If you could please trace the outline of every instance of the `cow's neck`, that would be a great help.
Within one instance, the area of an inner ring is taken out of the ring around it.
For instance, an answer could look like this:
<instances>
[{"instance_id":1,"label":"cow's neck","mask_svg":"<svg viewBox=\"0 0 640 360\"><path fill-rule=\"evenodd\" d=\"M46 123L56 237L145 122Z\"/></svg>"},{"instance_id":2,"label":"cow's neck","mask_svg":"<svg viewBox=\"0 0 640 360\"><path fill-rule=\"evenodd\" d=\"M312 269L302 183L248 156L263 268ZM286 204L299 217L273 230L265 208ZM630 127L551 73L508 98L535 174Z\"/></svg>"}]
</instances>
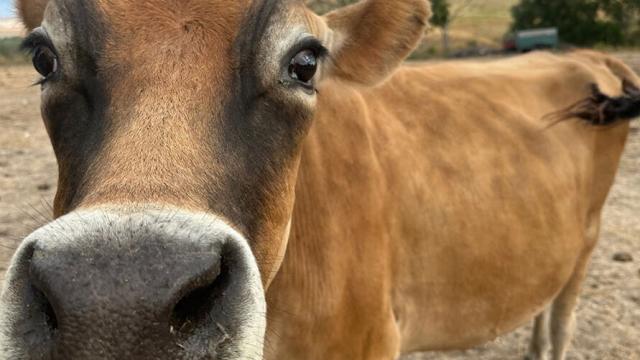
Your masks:
<instances>
[{"instance_id":1,"label":"cow's neck","mask_svg":"<svg viewBox=\"0 0 640 360\"><path fill-rule=\"evenodd\" d=\"M380 289L389 288L389 258L385 211L388 195L385 191L385 176L376 156L376 143L381 131L369 117L362 97L358 89L335 83L321 87L316 119L304 146L298 177L291 233L283 264L268 293L270 320L276 321L271 325L275 332L282 332L277 323L292 316L311 322L322 322L317 317L328 311L339 311L346 308L343 303L356 296L368 296L358 292L369 291L376 296L384 294ZM367 286L353 286L367 282ZM356 315L344 314L346 318ZM376 303L377 297L370 300Z\"/></svg>"}]
</instances>

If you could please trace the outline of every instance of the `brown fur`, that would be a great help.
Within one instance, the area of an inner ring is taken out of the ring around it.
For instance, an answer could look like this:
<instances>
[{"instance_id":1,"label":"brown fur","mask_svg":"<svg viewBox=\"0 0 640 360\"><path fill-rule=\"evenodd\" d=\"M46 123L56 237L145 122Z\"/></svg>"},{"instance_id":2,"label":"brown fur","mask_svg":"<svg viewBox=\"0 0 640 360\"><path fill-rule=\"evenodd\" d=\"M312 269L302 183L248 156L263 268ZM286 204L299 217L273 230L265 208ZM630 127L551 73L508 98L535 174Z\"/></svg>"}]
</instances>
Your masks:
<instances>
[{"instance_id":1,"label":"brown fur","mask_svg":"<svg viewBox=\"0 0 640 360\"><path fill-rule=\"evenodd\" d=\"M268 290L269 330L266 341L267 359L391 359L410 351L472 347L516 328L554 303L553 329L563 329L572 311L591 251L596 243L601 210L614 177L629 128L625 121L598 131L579 121L568 121L548 129L544 117L590 96L590 84L596 84L605 95L621 95L623 79L639 85L639 79L622 63L598 53L579 53L563 56L538 53L519 58L482 63L464 62L396 67L419 41L429 12L426 2L369 0L319 18L294 4L276 26L281 32L289 28L286 22L301 18L332 53L319 89L317 109L312 126L310 112L279 90L268 88L251 99L268 102L260 111L277 108L282 117L266 126L248 115L232 88L247 78L231 60L252 9L249 1L194 1L177 9L162 1L99 0L97 17L105 23L105 42L101 48L96 81L104 86L105 104L99 146L74 152L54 140L62 173L55 214L104 203L162 203L223 215L250 240ZM56 122L55 104L66 92L48 96L44 113L49 127ZM20 10L28 27L39 17L37 10ZM256 150L244 142L247 130L264 145ZM88 164L80 179L72 173L78 162ZM566 338L558 336L558 358L563 356ZM264 85L257 81L241 91L252 93ZM289 123L300 124L288 133L275 133ZM293 222L290 238L282 238L291 215Z\"/></svg>"},{"instance_id":2,"label":"brown fur","mask_svg":"<svg viewBox=\"0 0 640 360\"><path fill-rule=\"evenodd\" d=\"M26 28L29 30L31 30L37 27L41 24L46 6L50 0L41 0L23 1L17 0L15 4L19 15Z\"/></svg>"},{"instance_id":3,"label":"brown fur","mask_svg":"<svg viewBox=\"0 0 640 360\"><path fill-rule=\"evenodd\" d=\"M400 353L422 350L458 349L476 346L523 325L555 298L575 304L588 259L596 242L601 210L611 185L628 132L628 123L620 123L601 131L574 120L547 129L545 115L588 96L591 83L596 83L610 95L622 94L622 82L614 68L628 69L611 57L583 52L563 57L541 53L513 59L482 63L462 62L402 67L385 85L372 89L360 89L333 82L323 84L317 119L304 149L299 178L293 230L284 264L268 294L271 310L270 359L392 359ZM627 79L638 84L638 78L626 70Z\"/></svg>"},{"instance_id":4,"label":"brown fur","mask_svg":"<svg viewBox=\"0 0 640 360\"><path fill-rule=\"evenodd\" d=\"M411 53L422 38L423 31L426 25L426 19L430 18L431 12L425 0L413 0L409 1L362 1L350 6L336 10L326 15L325 19L328 27L334 31L339 48L335 50L334 61L335 66L333 73L338 77L368 85L372 85L379 82L390 73L388 69L394 69ZM371 45L374 40L375 46Z\"/></svg>"}]
</instances>

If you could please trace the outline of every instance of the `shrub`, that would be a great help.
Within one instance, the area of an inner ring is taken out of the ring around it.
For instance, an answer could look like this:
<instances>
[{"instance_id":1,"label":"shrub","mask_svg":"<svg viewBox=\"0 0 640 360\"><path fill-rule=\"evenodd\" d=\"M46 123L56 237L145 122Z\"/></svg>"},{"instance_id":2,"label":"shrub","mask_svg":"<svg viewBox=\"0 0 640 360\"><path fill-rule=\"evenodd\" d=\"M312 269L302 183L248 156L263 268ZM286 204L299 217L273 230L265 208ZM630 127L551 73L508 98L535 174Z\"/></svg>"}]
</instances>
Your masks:
<instances>
[{"instance_id":1,"label":"shrub","mask_svg":"<svg viewBox=\"0 0 640 360\"><path fill-rule=\"evenodd\" d=\"M20 45L23 39L19 37L9 37L7 38L0 38L0 64L10 64L28 62L28 56L20 49Z\"/></svg>"}]
</instances>

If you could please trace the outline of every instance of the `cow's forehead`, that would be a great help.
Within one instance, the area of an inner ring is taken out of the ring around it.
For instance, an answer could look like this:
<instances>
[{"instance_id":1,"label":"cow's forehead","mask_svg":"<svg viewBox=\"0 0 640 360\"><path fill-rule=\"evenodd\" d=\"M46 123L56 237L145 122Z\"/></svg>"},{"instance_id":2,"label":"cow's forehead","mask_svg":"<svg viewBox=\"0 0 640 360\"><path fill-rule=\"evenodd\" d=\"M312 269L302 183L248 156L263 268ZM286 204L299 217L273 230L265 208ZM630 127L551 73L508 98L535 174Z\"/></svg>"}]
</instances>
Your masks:
<instances>
[{"instance_id":1,"label":"cow's forehead","mask_svg":"<svg viewBox=\"0 0 640 360\"><path fill-rule=\"evenodd\" d=\"M46 19L48 23L56 22L65 29L65 35L72 38L74 44L101 54L106 52L105 48L109 47L111 51L121 49L130 56L139 50L156 46L166 46L189 45L193 48L230 48L235 45L244 47L248 44L255 46L271 23L273 18L289 9L288 5L299 1L293 0L170 0L89 0L85 1L71 0L51 0Z\"/></svg>"},{"instance_id":2,"label":"cow's forehead","mask_svg":"<svg viewBox=\"0 0 640 360\"><path fill-rule=\"evenodd\" d=\"M155 88L157 93L168 94L182 92L181 96L197 97L232 88L231 78L243 68L255 73L259 58L269 53L270 46L262 46L275 38L280 41L280 33L289 29L286 21L302 1L295 0L87 0L51 0L45 19L45 25L54 39L54 44L60 44L67 75L84 68L96 69L97 73L105 76L103 83L108 93L119 94L125 99L134 99L132 91ZM274 28L279 28L278 36L274 36ZM253 79L251 87L256 87ZM127 106L127 100L121 104Z\"/></svg>"}]
</instances>

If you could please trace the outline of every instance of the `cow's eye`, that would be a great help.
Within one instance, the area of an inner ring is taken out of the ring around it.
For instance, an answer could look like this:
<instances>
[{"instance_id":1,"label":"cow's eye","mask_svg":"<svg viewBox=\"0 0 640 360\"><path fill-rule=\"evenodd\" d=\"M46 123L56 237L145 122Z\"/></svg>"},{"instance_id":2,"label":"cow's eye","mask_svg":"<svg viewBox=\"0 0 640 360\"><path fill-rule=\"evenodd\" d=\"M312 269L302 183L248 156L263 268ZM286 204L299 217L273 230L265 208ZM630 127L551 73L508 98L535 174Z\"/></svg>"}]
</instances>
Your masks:
<instances>
[{"instance_id":1,"label":"cow's eye","mask_svg":"<svg viewBox=\"0 0 640 360\"><path fill-rule=\"evenodd\" d=\"M33 65L37 72L45 78L48 78L57 72L58 68L58 61L57 57L53 51L47 47L42 46L37 48L34 53L32 61Z\"/></svg>"},{"instance_id":2,"label":"cow's eye","mask_svg":"<svg viewBox=\"0 0 640 360\"><path fill-rule=\"evenodd\" d=\"M291 59L288 70L291 78L300 82L306 85L311 85L311 82L317 71L317 57L314 51L308 49L299 52Z\"/></svg>"}]
</instances>

